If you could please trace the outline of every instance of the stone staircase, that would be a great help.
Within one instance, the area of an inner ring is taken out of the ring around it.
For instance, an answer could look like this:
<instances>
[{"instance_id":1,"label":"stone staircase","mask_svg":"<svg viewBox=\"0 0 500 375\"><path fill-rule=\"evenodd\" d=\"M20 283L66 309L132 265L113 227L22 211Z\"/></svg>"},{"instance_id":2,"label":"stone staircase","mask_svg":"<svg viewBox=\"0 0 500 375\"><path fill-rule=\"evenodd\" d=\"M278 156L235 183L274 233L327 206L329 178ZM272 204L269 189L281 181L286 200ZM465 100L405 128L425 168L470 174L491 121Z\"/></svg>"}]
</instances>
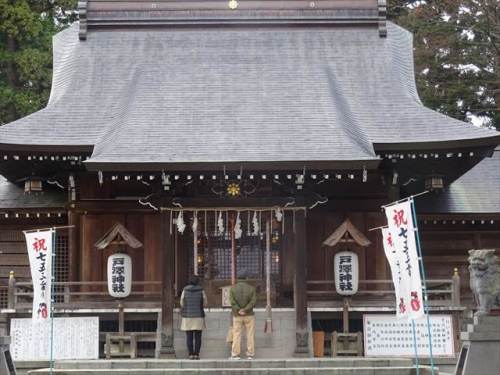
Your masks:
<instances>
[{"instance_id":1,"label":"stone staircase","mask_svg":"<svg viewBox=\"0 0 500 375\"><path fill-rule=\"evenodd\" d=\"M197 361L183 360L160 360L148 359L126 360L62 361L57 361L53 374L63 375L162 375L179 374L190 375L201 374L234 375L262 375L266 374L273 375L305 375L310 374L323 375L416 375L416 370L413 366L411 359L384 358L365 358L347 357L345 358L323 358L277 359L231 360L201 360ZM29 370L30 375L42 375L49 374L49 369ZM432 371L427 367L420 367L420 375L430 375ZM435 370L435 375L439 372Z\"/></svg>"},{"instance_id":2,"label":"stone staircase","mask_svg":"<svg viewBox=\"0 0 500 375\"><path fill-rule=\"evenodd\" d=\"M472 323L468 323L461 333L460 337L462 341L473 341L477 340L484 341L489 341L498 340L500 333L500 326L498 317L490 316L483 316L479 317L473 317Z\"/></svg>"}]
</instances>

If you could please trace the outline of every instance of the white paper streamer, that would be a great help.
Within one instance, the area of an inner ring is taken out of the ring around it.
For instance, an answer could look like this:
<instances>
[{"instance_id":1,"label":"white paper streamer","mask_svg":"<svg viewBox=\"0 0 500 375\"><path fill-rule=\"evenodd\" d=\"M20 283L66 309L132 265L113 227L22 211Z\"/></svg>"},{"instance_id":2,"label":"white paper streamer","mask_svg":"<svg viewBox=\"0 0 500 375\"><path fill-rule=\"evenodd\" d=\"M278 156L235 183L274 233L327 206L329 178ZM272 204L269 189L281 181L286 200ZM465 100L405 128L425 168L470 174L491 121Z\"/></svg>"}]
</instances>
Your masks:
<instances>
[{"instance_id":1,"label":"white paper streamer","mask_svg":"<svg viewBox=\"0 0 500 375\"><path fill-rule=\"evenodd\" d=\"M221 212L220 210L218 219L217 222L218 232L221 236L224 232L224 222L222 214L222 210Z\"/></svg>"},{"instance_id":2,"label":"white paper streamer","mask_svg":"<svg viewBox=\"0 0 500 375\"><path fill-rule=\"evenodd\" d=\"M259 222L257 214L257 211L254 211L253 220L252 218L253 231L252 235L256 236L260 234L260 229Z\"/></svg>"},{"instance_id":3,"label":"white paper streamer","mask_svg":"<svg viewBox=\"0 0 500 375\"><path fill-rule=\"evenodd\" d=\"M235 238L236 239L240 239L242 236L243 230L242 232L241 225L240 213L238 210L237 215L237 216L234 228Z\"/></svg>"},{"instance_id":4,"label":"white paper streamer","mask_svg":"<svg viewBox=\"0 0 500 375\"><path fill-rule=\"evenodd\" d=\"M283 216L283 212L279 207L275 209L275 216L277 221L280 222L282 221Z\"/></svg>"},{"instance_id":5,"label":"white paper streamer","mask_svg":"<svg viewBox=\"0 0 500 375\"><path fill-rule=\"evenodd\" d=\"M179 211L179 213L176 222L178 232L182 234L184 231L186 227L186 225L183 218L183 211Z\"/></svg>"}]
</instances>

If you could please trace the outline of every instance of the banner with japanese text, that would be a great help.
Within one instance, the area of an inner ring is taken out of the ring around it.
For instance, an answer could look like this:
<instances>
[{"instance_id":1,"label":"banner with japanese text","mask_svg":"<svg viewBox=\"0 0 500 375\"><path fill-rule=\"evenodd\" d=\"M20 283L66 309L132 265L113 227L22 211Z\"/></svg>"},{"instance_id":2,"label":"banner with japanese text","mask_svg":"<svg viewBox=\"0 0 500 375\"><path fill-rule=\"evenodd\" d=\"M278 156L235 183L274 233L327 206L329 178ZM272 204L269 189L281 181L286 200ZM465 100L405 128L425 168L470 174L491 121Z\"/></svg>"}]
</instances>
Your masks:
<instances>
[{"instance_id":1,"label":"banner with japanese text","mask_svg":"<svg viewBox=\"0 0 500 375\"><path fill-rule=\"evenodd\" d=\"M39 321L48 321L50 316L51 300L52 272L52 253L53 229L33 232L29 231L24 232L26 240L28 253L29 257L31 274L33 282L33 304L32 319Z\"/></svg>"},{"instance_id":2,"label":"banner with japanese text","mask_svg":"<svg viewBox=\"0 0 500 375\"><path fill-rule=\"evenodd\" d=\"M396 301L401 301L402 283L402 266L396 251L390 230L387 228L382 228L383 245L384 251L390 267L394 286ZM396 310L398 318L402 317L405 315L400 313L400 310L397 308Z\"/></svg>"},{"instance_id":3,"label":"banner with japanese text","mask_svg":"<svg viewBox=\"0 0 500 375\"><path fill-rule=\"evenodd\" d=\"M404 202L386 207L385 211L388 222L388 227L384 234L384 250L387 246L386 256L388 252L390 254L389 263L393 272L393 279L395 272L397 279L397 285L395 282L395 287L397 299L397 317L402 318L417 319L425 315L424 312L422 294L422 285L419 267L415 234L415 230L412 217L412 202L408 200Z\"/></svg>"}]
</instances>

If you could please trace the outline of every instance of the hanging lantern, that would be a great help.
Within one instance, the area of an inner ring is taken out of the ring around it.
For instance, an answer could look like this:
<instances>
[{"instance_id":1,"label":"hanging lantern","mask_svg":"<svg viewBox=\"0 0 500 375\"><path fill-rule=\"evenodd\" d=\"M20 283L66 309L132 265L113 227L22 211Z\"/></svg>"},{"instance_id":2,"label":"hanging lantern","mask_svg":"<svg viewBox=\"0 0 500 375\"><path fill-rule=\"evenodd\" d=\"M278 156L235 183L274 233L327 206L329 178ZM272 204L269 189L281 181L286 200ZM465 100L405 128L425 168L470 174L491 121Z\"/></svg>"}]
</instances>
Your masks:
<instances>
[{"instance_id":1,"label":"hanging lantern","mask_svg":"<svg viewBox=\"0 0 500 375\"><path fill-rule=\"evenodd\" d=\"M426 190L434 191L438 191L444 189L444 183L443 178L442 176L434 175L430 175L432 176L428 176L425 180L425 186Z\"/></svg>"},{"instance_id":2,"label":"hanging lantern","mask_svg":"<svg viewBox=\"0 0 500 375\"><path fill-rule=\"evenodd\" d=\"M358 292L359 276L359 263L357 254L351 251L344 251L336 254L334 258L335 283L336 291L339 295L352 295Z\"/></svg>"},{"instance_id":3,"label":"hanging lantern","mask_svg":"<svg viewBox=\"0 0 500 375\"><path fill-rule=\"evenodd\" d=\"M108 291L111 296L115 298L124 298L130 295L132 279L132 265L131 258L128 254L117 253L108 257L107 267L108 285Z\"/></svg>"},{"instance_id":4,"label":"hanging lantern","mask_svg":"<svg viewBox=\"0 0 500 375\"><path fill-rule=\"evenodd\" d=\"M43 189L42 188L42 180L40 177L30 176L24 182L24 190L25 194L29 194L34 193L34 194L41 193Z\"/></svg>"}]
</instances>

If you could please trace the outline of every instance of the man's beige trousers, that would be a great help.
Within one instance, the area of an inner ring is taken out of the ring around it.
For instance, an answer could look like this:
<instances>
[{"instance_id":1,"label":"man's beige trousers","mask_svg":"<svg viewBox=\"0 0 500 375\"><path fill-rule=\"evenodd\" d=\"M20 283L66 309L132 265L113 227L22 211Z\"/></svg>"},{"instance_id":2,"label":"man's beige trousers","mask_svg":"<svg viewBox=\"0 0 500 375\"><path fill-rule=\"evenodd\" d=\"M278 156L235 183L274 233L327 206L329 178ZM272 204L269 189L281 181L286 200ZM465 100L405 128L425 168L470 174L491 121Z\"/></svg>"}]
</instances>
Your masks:
<instances>
[{"instance_id":1,"label":"man's beige trousers","mask_svg":"<svg viewBox=\"0 0 500 375\"><path fill-rule=\"evenodd\" d=\"M233 331L232 352L232 356L240 356L241 344L241 339L243 327L245 327L246 331L247 341L247 350L246 355L254 357L255 351L254 337L255 335L255 315L250 315L248 316L243 316L233 317Z\"/></svg>"}]
</instances>

